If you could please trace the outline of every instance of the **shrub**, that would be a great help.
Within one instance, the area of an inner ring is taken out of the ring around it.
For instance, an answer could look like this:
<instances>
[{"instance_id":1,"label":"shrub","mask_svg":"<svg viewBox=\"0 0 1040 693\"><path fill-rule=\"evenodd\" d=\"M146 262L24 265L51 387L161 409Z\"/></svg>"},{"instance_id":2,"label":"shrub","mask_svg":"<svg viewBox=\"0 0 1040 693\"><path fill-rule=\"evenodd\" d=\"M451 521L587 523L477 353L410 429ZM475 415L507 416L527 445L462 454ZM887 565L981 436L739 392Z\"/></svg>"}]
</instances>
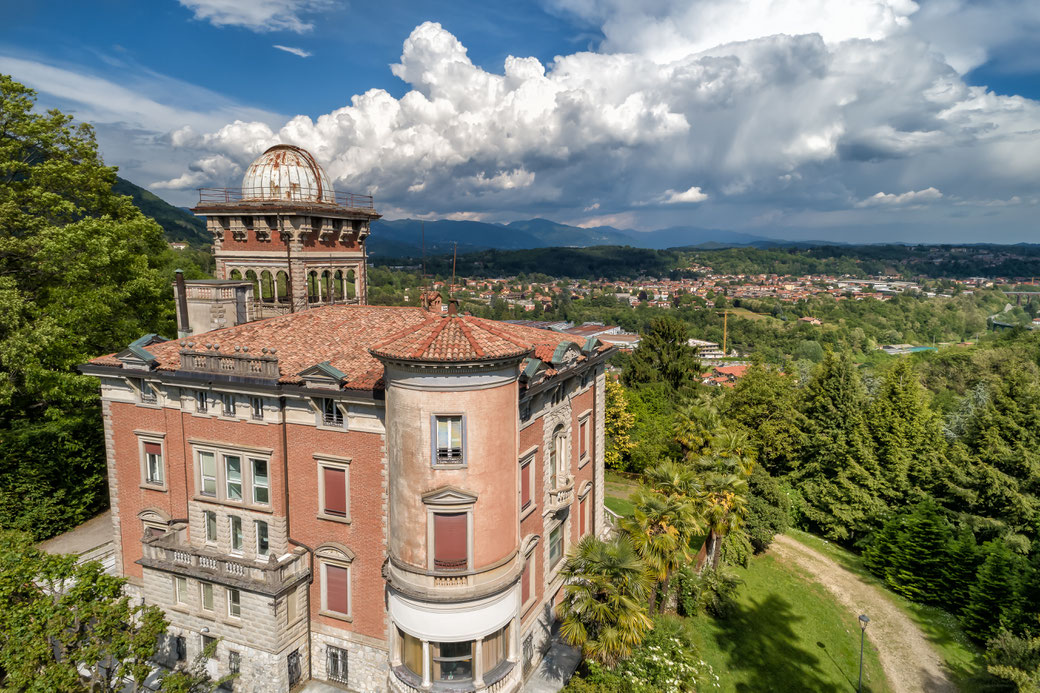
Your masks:
<instances>
[{"instance_id":1,"label":"shrub","mask_svg":"<svg viewBox=\"0 0 1040 693\"><path fill-rule=\"evenodd\" d=\"M749 479L748 515L745 520L744 527L755 554L764 552L771 543L775 535L786 531L791 523L791 501L781 484L760 465L756 465Z\"/></svg>"},{"instance_id":2,"label":"shrub","mask_svg":"<svg viewBox=\"0 0 1040 693\"><path fill-rule=\"evenodd\" d=\"M743 529L738 529L731 532L724 537L721 549L721 558L723 563L740 567L747 568L754 550L747 534Z\"/></svg>"},{"instance_id":3,"label":"shrub","mask_svg":"<svg viewBox=\"0 0 1040 693\"><path fill-rule=\"evenodd\" d=\"M699 595L700 606L711 616L724 619L731 615L736 605L736 594L743 581L737 576L722 569L706 568L700 576Z\"/></svg>"}]
</instances>

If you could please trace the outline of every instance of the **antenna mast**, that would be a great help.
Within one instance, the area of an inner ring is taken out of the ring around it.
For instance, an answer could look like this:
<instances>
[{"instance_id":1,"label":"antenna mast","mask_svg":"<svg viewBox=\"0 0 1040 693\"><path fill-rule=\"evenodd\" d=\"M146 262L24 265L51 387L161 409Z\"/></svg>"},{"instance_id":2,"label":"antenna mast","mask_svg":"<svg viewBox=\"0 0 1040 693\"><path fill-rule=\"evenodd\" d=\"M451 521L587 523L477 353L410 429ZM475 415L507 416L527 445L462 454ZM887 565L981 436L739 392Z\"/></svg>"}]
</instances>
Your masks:
<instances>
[{"instance_id":1,"label":"antenna mast","mask_svg":"<svg viewBox=\"0 0 1040 693\"><path fill-rule=\"evenodd\" d=\"M454 247L453 252L452 279L449 294L449 298L454 298L455 281L456 273L457 247L457 242L453 242Z\"/></svg>"}]
</instances>

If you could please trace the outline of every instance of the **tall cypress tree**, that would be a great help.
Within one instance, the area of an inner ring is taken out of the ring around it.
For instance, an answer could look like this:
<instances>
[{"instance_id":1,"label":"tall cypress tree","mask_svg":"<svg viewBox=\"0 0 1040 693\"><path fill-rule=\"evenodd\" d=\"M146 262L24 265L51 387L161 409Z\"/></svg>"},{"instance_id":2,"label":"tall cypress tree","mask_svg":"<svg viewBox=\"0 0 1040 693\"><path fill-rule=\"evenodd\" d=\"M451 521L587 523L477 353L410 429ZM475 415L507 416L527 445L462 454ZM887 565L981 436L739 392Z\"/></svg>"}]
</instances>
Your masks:
<instances>
[{"instance_id":1,"label":"tall cypress tree","mask_svg":"<svg viewBox=\"0 0 1040 693\"><path fill-rule=\"evenodd\" d=\"M866 421L867 402L865 392L855 367L848 353L838 356L829 352L815 371L804 391L803 410L805 417L806 444L803 465L796 475L806 501L805 514L814 527L828 538L852 543L864 537L875 527L885 506L879 496L879 471Z\"/></svg>"}]
</instances>

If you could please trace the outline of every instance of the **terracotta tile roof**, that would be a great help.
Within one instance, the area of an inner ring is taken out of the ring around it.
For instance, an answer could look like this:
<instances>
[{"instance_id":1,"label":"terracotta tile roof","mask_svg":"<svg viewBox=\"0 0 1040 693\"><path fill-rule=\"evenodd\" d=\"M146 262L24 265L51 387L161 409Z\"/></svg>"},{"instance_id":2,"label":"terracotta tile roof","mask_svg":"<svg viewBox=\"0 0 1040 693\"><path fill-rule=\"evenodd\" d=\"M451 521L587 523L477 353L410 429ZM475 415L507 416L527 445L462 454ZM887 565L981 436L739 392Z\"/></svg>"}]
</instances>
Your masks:
<instances>
[{"instance_id":1,"label":"terracotta tile roof","mask_svg":"<svg viewBox=\"0 0 1040 693\"><path fill-rule=\"evenodd\" d=\"M560 343L568 342L583 346L570 335L468 316L441 316L417 307L343 306L322 307L200 334L184 340L174 340L145 347L157 358L159 371L179 370L181 342L193 342L198 345L219 344L221 353L232 352L235 347L248 347L252 353L265 348L276 349L281 383L301 383L300 371L325 361L347 375L345 389L369 390L382 388L383 365L371 352L392 357L443 362L484 360L523 355L533 350L535 358L551 363L552 355ZM114 354L93 359L90 364L119 367L121 363Z\"/></svg>"}]
</instances>

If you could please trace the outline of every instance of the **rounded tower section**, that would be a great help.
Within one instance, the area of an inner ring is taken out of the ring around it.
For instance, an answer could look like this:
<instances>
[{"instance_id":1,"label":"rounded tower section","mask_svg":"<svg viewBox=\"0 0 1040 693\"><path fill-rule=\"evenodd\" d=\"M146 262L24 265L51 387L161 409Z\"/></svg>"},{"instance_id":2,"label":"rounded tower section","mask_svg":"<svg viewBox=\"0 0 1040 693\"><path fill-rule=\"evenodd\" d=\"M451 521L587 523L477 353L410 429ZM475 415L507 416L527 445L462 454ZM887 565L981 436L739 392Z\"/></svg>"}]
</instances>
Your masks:
<instances>
[{"instance_id":1,"label":"rounded tower section","mask_svg":"<svg viewBox=\"0 0 1040 693\"><path fill-rule=\"evenodd\" d=\"M371 350L385 364L386 438L389 478L388 558L386 572L392 640L392 682L403 690L445 681L468 682L476 689L511 676L519 677L517 638L522 567L519 516L519 477L517 461L519 365L531 348L491 331L487 324L462 315L435 316ZM505 681L502 690L513 690L511 683Z\"/></svg>"},{"instance_id":2,"label":"rounded tower section","mask_svg":"<svg viewBox=\"0 0 1040 693\"><path fill-rule=\"evenodd\" d=\"M268 149L249 165L242 182L242 199L247 200L283 200L334 204L335 194L327 174L311 153L302 148L286 144L279 144Z\"/></svg>"}]
</instances>

